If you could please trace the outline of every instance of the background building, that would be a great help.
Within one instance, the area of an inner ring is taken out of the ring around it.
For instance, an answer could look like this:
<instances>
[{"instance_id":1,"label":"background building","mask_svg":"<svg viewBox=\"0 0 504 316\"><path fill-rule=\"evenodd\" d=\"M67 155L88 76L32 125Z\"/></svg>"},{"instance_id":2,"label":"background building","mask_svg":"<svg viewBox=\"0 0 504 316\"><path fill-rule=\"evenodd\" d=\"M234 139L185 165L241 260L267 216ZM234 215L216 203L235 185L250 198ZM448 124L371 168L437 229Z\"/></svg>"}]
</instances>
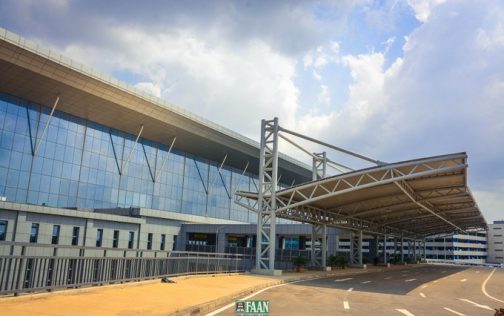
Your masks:
<instances>
[{"instance_id":1,"label":"background building","mask_svg":"<svg viewBox=\"0 0 504 316\"><path fill-rule=\"evenodd\" d=\"M494 221L493 224L488 224L489 228L488 233L488 255L487 262L492 263L499 263L504 264L504 221L500 221Z\"/></svg>"},{"instance_id":2,"label":"background building","mask_svg":"<svg viewBox=\"0 0 504 316\"><path fill-rule=\"evenodd\" d=\"M439 236L434 236L427 239L426 248L427 259L430 259L444 261L451 261L457 263L461 263L482 264L487 262L487 233L483 231L466 234L455 234Z\"/></svg>"}]
</instances>

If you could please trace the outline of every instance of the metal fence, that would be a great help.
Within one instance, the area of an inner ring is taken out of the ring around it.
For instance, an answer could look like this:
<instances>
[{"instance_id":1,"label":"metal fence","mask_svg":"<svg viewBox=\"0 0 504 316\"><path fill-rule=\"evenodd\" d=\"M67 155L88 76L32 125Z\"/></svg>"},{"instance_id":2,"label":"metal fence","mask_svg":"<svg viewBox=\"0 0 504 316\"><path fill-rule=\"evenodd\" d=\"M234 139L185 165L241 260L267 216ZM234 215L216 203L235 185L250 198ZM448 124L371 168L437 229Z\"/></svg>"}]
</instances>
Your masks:
<instances>
[{"instance_id":1,"label":"metal fence","mask_svg":"<svg viewBox=\"0 0 504 316\"><path fill-rule=\"evenodd\" d=\"M308 266L310 266L311 254L311 250L305 250L283 249L276 249L275 254L275 269L287 270L291 270L295 268L293 261L295 257L302 256L306 258L308 262ZM225 253L247 255L251 256L255 259L255 247L225 247Z\"/></svg>"},{"instance_id":2,"label":"metal fence","mask_svg":"<svg viewBox=\"0 0 504 316\"><path fill-rule=\"evenodd\" d=\"M478 266L496 268L504 268L504 263L486 263L470 262L462 260L454 260L434 259L426 259L426 263L431 264L455 265L462 266Z\"/></svg>"},{"instance_id":3,"label":"metal fence","mask_svg":"<svg viewBox=\"0 0 504 316\"><path fill-rule=\"evenodd\" d=\"M246 271L252 269L253 261L250 256L231 254L184 252L176 251L169 251L162 257L111 257L26 255L26 246L22 246L21 255L0 255L0 294L6 294L41 291L62 288L73 288L85 286L109 284L158 278L169 276L192 274L225 273Z\"/></svg>"}]
</instances>

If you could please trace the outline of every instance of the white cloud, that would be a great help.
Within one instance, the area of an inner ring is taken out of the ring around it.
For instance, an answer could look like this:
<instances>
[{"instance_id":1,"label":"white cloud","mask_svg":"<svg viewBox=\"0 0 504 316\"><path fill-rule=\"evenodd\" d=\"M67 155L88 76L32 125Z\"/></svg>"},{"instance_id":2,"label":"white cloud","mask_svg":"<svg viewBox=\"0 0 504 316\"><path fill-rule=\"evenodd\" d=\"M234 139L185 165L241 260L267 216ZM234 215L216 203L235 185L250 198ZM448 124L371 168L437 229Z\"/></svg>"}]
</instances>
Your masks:
<instances>
[{"instance_id":1,"label":"white cloud","mask_svg":"<svg viewBox=\"0 0 504 316\"><path fill-rule=\"evenodd\" d=\"M189 109L198 114L225 126L249 135L256 135L258 131L257 122L266 117L282 116L285 126L293 125L298 103L298 90L293 83L296 61L275 51L265 42L258 40L252 41L238 47L221 43L217 46L207 42L195 34L182 31L175 34L148 34L143 32L124 29L114 29L111 36L117 41L116 45L123 48L115 56L113 63L115 69L127 70L146 77L150 80L149 84L142 83L143 88L154 89L155 93L159 92L163 98Z\"/></svg>"},{"instance_id":2,"label":"white cloud","mask_svg":"<svg viewBox=\"0 0 504 316\"><path fill-rule=\"evenodd\" d=\"M502 183L497 187L493 189L496 191L474 191L472 192L477 202L479 207L484 213L485 218L489 222L496 220L504 220L504 197L502 193L504 190L504 184Z\"/></svg>"},{"instance_id":3,"label":"white cloud","mask_svg":"<svg viewBox=\"0 0 504 316\"><path fill-rule=\"evenodd\" d=\"M146 92L155 96L159 98L160 96L161 98L161 87L158 85L151 82L140 82L136 84L135 83L135 87Z\"/></svg>"},{"instance_id":4,"label":"white cloud","mask_svg":"<svg viewBox=\"0 0 504 316\"><path fill-rule=\"evenodd\" d=\"M340 46L338 42L331 41L325 45L319 46L315 49L310 50L303 58L303 64L305 69L310 68L314 68L319 70L325 67L331 63L340 63Z\"/></svg>"},{"instance_id":5,"label":"white cloud","mask_svg":"<svg viewBox=\"0 0 504 316\"><path fill-rule=\"evenodd\" d=\"M307 68L313 65L313 56L310 54L306 54L303 59L303 63L305 68Z\"/></svg>"},{"instance_id":6,"label":"white cloud","mask_svg":"<svg viewBox=\"0 0 504 316\"><path fill-rule=\"evenodd\" d=\"M383 44L385 46L384 50L384 54L388 54L387 53L390 49L390 47L394 44L395 40L395 36L391 37L390 37L385 41L380 44Z\"/></svg>"},{"instance_id":7,"label":"white cloud","mask_svg":"<svg viewBox=\"0 0 504 316\"><path fill-rule=\"evenodd\" d=\"M353 82L349 87L349 98L343 107L331 113L310 113L301 118L299 129L335 144L387 161L392 161L453 152L468 151L470 167L469 184L476 193L478 202L488 221L503 215L504 199L502 180L504 176L504 167L501 162L504 158L504 146L496 145L502 143L501 137L504 133L504 109L502 102L504 95L504 46L501 41L504 7L497 0L475 6L470 2L450 2L436 8L436 19L424 19L425 23L408 36L404 49L404 56L395 60L390 66L386 67L384 52L342 56L341 61L350 71ZM457 16L452 16L455 11L461 13Z\"/></svg>"},{"instance_id":8,"label":"white cloud","mask_svg":"<svg viewBox=\"0 0 504 316\"><path fill-rule=\"evenodd\" d=\"M331 101L330 93L329 89L327 85L321 85L320 88L320 92L317 98L318 98L319 103L323 104L324 105L330 105Z\"/></svg>"},{"instance_id":9,"label":"white cloud","mask_svg":"<svg viewBox=\"0 0 504 316\"><path fill-rule=\"evenodd\" d=\"M132 11L128 1L120 7L103 3L98 11L89 8L86 2L70 2L60 6L56 16L53 10L35 2L28 6L18 5L18 1L10 1L8 6L16 6L17 10L1 10L0 17L2 24L15 23L31 37L59 48L67 55L108 73L126 75L138 87L232 129L257 139L259 119L280 116L282 125L379 159L392 161L457 151L468 151L471 165L470 182L479 199L497 201L492 204L479 203L487 207L503 209L502 186L498 180L504 178L504 146L499 146L504 130L504 9L502 1L492 0L476 3L472 1L407 0L417 19L423 23L407 36L396 28L403 19L405 4L397 1L385 1L384 7L365 1L368 22L376 33L362 34L357 41L376 40L375 36L383 36L375 44L387 39L379 52L363 52L358 50L359 44L340 42L342 30L352 32L355 21L345 24L354 5L347 1L341 5L346 15L338 15L339 10L326 10L322 20L334 14L338 21L321 22L314 13L312 3L272 2L219 2L197 11L192 3L177 4L166 2L164 9L154 11L147 5ZM348 86L348 99L340 102L337 84L344 84L346 74L334 74L335 68L348 70L351 80ZM389 60L389 46L404 35L403 56ZM310 80L301 77L295 71L301 67ZM302 89L305 105L300 112L300 93ZM320 112L320 104L332 105ZM327 3L316 2L325 9Z\"/></svg>"},{"instance_id":10,"label":"white cloud","mask_svg":"<svg viewBox=\"0 0 504 316\"><path fill-rule=\"evenodd\" d=\"M407 0L408 4L412 7L415 13L415 17L420 21L423 22L427 22L431 14L433 9L439 5L445 2L447 0ZM454 12L456 11L452 11L450 12Z\"/></svg>"}]
</instances>

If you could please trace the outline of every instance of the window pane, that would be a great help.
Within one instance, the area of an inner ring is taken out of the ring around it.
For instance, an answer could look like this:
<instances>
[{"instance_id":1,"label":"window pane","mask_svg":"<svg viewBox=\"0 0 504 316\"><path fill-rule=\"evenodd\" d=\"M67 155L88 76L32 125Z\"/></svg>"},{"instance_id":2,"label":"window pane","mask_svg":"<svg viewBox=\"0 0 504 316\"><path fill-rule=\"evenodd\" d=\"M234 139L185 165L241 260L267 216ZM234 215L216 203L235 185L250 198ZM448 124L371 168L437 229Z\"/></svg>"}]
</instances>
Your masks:
<instances>
[{"instance_id":1,"label":"window pane","mask_svg":"<svg viewBox=\"0 0 504 316\"><path fill-rule=\"evenodd\" d=\"M101 247L102 245L103 233L103 229L97 229L96 243L96 247Z\"/></svg>"},{"instance_id":2,"label":"window pane","mask_svg":"<svg viewBox=\"0 0 504 316\"><path fill-rule=\"evenodd\" d=\"M8 222L6 221L0 221L0 241L5 241L6 239L7 226Z\"/></svg>"},{"instance_id":3,"label":"window pane","mask_svg":"<svg viewBox=\"0 0 504 316\"><path fill-rule=\"evenodd\" d=\"M39 224L37 223L33 223L31 228L30 239L30 243L36 243L38 239Z\"/></svg>"},{"instance_id":4,"label":"window pane","mask_svg":"<svg viewBox=\"0 0 504 316\"><path fill-rule=\"evenodd\" d=\"M55 225L53 226L52 239L52 244L58 244L59 240L60 231L60 227L59 225Z\"/></svg>"},{"instance_id":5,"label":"window pane","mask_svg":"<svg viewBox=\"0 0 504 316\"><path fill-rule=\"evenodd\" d=\"M72 240L72 245L78 245L78 243L80 227L73 227Z\"/></svg>"}]
</instances>

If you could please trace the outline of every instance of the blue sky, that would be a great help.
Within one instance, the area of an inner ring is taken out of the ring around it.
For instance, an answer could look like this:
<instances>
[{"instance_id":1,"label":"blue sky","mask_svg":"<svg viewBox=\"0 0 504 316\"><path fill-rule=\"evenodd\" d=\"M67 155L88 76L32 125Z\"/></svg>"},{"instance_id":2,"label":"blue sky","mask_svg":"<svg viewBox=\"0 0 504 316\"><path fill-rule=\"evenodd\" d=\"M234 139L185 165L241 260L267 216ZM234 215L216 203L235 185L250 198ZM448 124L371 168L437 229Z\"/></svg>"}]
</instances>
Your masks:
<instances>
[{"instance_id":1,"label":"blue sky","mask_svg":"<svg viewBox=\"0 0 504 316\"><path fill-rule=\"evenodd\" d=\"M502 1L437 0L371 1L145 1L139 6L138 1L2 0L0 4L0 26L59 51L69 57L107 73L200 115L257 140L260 119L278 116L282 125L381 160L390 162L448 153L466 151L469 156L469 184L488 222L504 218L504 5ZM334 153L329 153L332 158L357 167L365 166ZM282 146L283 151L297 155L292 149Z\"/></svg>"}]
</instances>

